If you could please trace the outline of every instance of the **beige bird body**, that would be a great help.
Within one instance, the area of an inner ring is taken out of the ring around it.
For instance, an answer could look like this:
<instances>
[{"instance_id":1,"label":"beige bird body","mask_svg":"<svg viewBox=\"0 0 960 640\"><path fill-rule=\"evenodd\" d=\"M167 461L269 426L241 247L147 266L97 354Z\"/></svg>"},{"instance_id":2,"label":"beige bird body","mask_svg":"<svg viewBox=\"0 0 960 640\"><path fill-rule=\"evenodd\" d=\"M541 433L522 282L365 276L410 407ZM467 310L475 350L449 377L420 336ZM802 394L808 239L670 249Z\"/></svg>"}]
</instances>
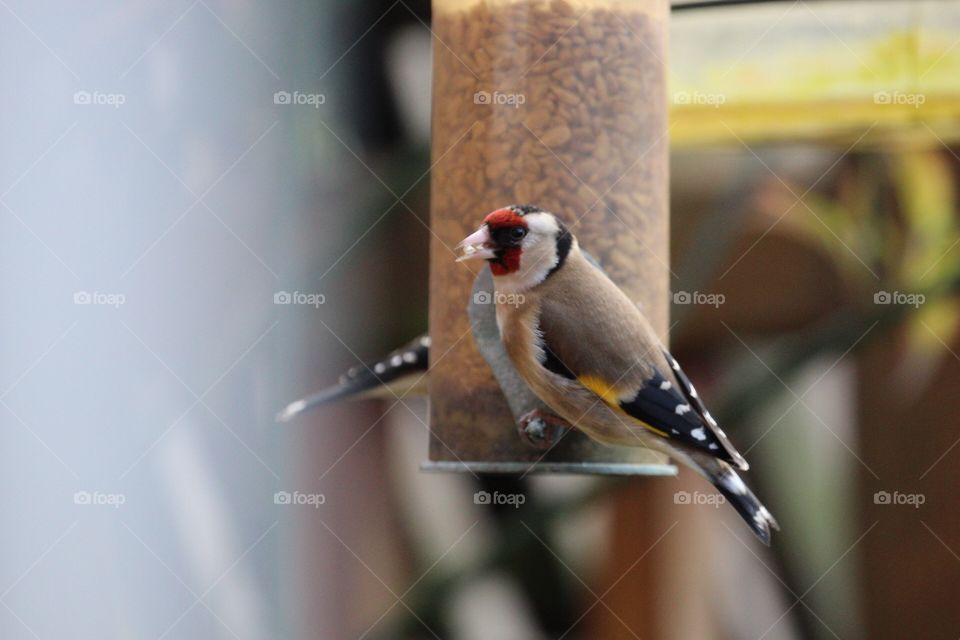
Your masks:
<instances>
[{"instance_id":1,"label":"beige bird body","mask_svg":"<svg viewBox=\"0 0 960 640\"><path fill-rule=\"evenodd\" d=\"M649 324L636 307L607 277L588 261L574 243L563 269L538 286L513 297L498 289L497 319L506 351L520 374L538 397L545 399L560 416L595 439L610 445L645 446L661 449L654 435L639 422L610 406L607 401L632 395L652 373L649 359L665 360L660 353L652 353L642 346L657 340ZM575 381L551 372L542 366L545 333L551 336L550 345L559 360L579 377Z\"/></svg>"}]
</instances>

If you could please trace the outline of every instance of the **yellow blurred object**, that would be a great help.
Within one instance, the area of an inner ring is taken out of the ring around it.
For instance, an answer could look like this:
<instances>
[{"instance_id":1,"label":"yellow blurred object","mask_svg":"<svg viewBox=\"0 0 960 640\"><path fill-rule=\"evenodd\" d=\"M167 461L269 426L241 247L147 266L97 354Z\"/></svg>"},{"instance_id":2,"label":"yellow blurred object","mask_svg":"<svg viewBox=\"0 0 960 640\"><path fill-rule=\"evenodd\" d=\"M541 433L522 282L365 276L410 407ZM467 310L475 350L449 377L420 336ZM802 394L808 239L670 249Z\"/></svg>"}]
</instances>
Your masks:
<instances>
[{"instance_id":1,"label":"yellow blurred object","mask_svg":"<svg viewBox=\"0 0 960 640\"><path fill-rule=\"evenodd\" d=\"M870 130L866 141L939 143L960 139L960 47L956 46L960 25L960 4L947 0L899 0L879 2L847 0L827 2L787 2L680 13L673 16L671 38L671 140L677 148L715 143L774 142L789 140L854 141Z\"/></svg>"}]
</instances>

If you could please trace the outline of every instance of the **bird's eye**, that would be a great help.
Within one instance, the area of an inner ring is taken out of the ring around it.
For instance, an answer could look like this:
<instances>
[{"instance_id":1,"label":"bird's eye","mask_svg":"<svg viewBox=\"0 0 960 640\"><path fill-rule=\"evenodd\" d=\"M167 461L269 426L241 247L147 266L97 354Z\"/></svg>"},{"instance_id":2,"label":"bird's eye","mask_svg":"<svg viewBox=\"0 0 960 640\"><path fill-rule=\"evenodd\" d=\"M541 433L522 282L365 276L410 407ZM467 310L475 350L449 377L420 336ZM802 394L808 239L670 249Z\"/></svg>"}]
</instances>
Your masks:
<instances>
[{"instance_id":1,"label":"bird's eye","mask_svg":"<svg viewBox=\"0 0 960 640\"><path fill-rule=\"evenodd\" d=\"M510 237L515 240L519 240L523 238L527 235L527 229L520 227L513 227L510 232Z\"/></svg>"}]
</instances>

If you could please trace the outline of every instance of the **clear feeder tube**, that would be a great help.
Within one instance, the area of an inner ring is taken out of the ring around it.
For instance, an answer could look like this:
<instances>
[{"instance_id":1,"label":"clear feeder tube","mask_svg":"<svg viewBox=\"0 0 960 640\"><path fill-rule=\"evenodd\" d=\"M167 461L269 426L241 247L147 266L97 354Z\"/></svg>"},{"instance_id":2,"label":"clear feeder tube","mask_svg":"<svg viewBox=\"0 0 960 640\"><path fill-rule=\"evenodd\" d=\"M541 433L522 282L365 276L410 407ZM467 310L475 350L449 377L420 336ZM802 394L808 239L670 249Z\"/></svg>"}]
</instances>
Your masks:
<instances>
[{"instance_id":1,"label":"clear feeder tube","mask_svg":"<svg viewBox=\"0 0 960 640\"><path fill-rule=\"evenodd\" d=\"M486 213L503 205L533 203L560 216L615 282L635 300L667 343L669 282L668 165L666 54L669 8L667 0L433 0L433 55L430 312L431 356L431 416L430 467L482 471L526 471L535 460L545 470L611 473L668 473L665 457L644 448L604 447L573 431L545 454L524 444L488 365L474 345L466 309L476 271L485 265L455 262L452 249L458 241L476 229Z\"/></svg>"}]
</instances>

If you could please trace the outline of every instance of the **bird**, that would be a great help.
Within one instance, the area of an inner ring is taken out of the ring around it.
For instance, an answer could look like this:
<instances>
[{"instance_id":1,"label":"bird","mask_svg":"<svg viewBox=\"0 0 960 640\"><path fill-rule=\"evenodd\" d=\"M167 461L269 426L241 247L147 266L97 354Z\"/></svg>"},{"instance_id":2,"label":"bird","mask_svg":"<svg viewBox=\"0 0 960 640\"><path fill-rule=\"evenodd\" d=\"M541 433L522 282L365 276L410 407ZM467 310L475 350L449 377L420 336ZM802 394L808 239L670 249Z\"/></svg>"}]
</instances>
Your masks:
<instances>
[{"instance_id":1,"label":"bird","mask_svg":"<svg viewBox=\"0 0 960 640\"><path fill-rule=\"evenodd\" d=\"M770 545L771 529L779 530L779 524L736 472L750 467L709 413L689 378L662 343L641 310L600 268L587 259L576 238L557 216L534 205L509 205L486 214L479 229L457 244L458 261L486 260L493 275L497 324L505 351L521 378L555 415L539 415L546 422L564 421L604 445L646 447L663 453L690 468L713 484L765 545Z\"/></svg>"},{"instance_id":2,"label":"bird","mask_svg":"<svg viewBox=\"0 0 960 640\"><path fill-rule=\"evenodd\" d=\"M378 360L354 366L340 376L337 383L291 403L276 415L277 422L288 422L308 411L336 401L350 399L404 397L411 395L422 395L426 393L430 340L429 335L423 334Z\"/></svg>"}]
</instances>

